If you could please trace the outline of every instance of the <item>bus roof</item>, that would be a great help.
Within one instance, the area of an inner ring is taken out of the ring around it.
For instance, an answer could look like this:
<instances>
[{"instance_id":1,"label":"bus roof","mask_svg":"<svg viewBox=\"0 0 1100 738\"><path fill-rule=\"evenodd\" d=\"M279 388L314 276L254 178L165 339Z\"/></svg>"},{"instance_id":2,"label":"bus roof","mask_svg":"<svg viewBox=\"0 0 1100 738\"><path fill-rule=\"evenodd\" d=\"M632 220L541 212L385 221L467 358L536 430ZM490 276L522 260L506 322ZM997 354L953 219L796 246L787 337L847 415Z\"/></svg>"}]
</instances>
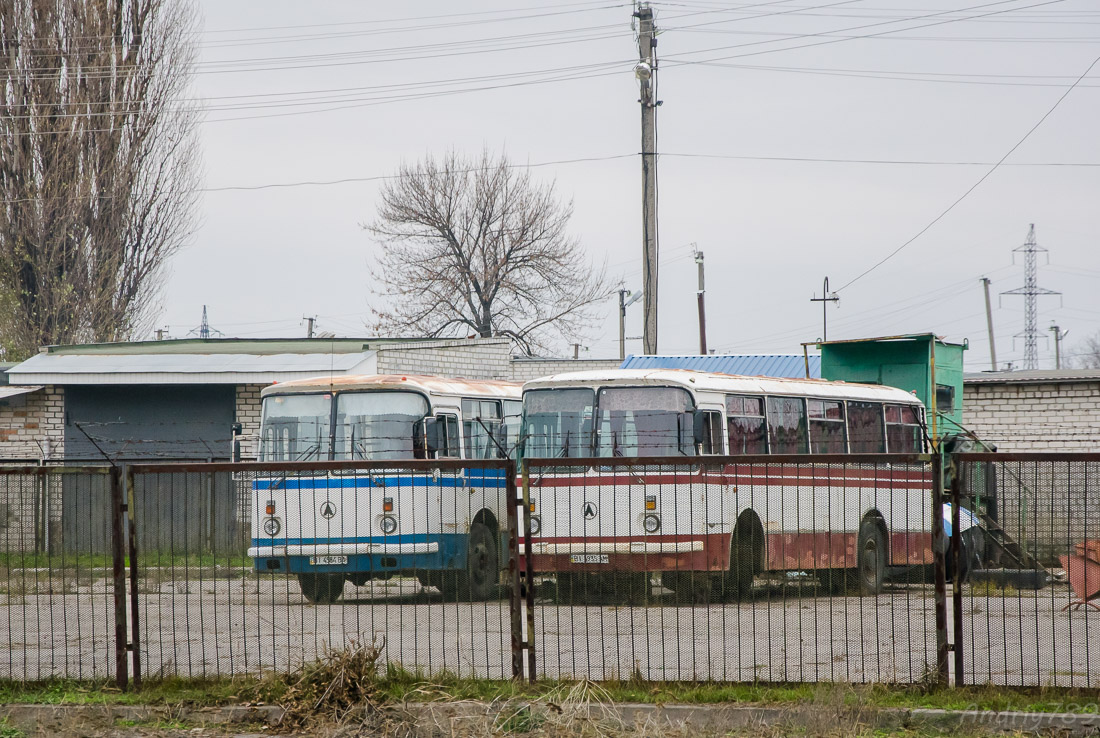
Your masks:
<instances>
[{"instance_id":1,"label":"bus roof","mask_svg":"<svg viewBox=\"0 0 1100 738\"><path fill-rule=\"evenodd\" d=\"M815 379L794 379L758 376L743 376L683 369L622 369L563 373L526 382L523 390L554 388L620 385L627 386L678 386L700 391L745 394L792 395L885 402L920 405L919 399L913 394L897 388L887 386Z\"/></svg>"},{"instance_id":2,"label":"bus roof","mask_svg":"<svg viewBox=\"0 0 1100 738\"><path fill-rule=\"evenodd\" d=\"M264 388L260 397L276 394L301 394L327 391L418 390L432 395L471 396L507 399L520 399L522 383L502 380L456 379L422 375L402 374L385 375L349 375L325 376L277 383Z\"/></svg>"}]
</instances>

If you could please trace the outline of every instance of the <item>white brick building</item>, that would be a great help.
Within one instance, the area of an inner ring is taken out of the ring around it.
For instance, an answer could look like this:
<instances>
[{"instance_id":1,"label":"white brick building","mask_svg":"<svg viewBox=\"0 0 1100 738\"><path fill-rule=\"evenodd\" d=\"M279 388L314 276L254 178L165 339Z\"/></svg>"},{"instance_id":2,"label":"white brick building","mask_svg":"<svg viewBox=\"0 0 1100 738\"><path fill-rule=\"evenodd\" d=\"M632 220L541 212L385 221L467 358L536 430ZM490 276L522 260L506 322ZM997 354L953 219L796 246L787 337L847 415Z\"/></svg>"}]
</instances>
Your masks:
<instances>
[{"instance_id":1,"label":"white brick building","mask_svg":"<svg viewBox=\"0 0 1100 738\"><path fill-rule=\"evenodd\" d=\"M1100 451L1100 370L1085 369L979 373L966 375L964 379L963 423L984 440L994 443L1001 451Z\"/></svg>"}]
</instances>

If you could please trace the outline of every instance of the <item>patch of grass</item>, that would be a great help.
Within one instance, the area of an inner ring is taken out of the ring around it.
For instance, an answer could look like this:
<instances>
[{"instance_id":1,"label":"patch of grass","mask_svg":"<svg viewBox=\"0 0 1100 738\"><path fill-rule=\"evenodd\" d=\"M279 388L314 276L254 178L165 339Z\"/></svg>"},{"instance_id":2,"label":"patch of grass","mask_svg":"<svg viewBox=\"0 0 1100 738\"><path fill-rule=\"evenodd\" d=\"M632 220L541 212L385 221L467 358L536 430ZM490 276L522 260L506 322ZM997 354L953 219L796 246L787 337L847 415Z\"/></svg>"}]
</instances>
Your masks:
<instances>
[{"instance_id":1,"label":"patch of grass","mask_svg":"<svg viewBox=\"0 0 1100 738\"><path fill-rule=\"evenodd\" d=\"M331 714L346 714L351 705L472 700L493 704L540 700L558 704L571 692L574 705L632 702L650 704L750 704L778 706L828 705L830 709L861 710L868 708L932 708L952 710L1100 713L1100 700L1094 692L1058 688L947 687L906 687L890 685L798 684L645 682L635 678L600 682L576 681L540 681L535 684L462 678L446 672L431 675L390 664L382 667L373 645L356 644L354 648L333 650L318 662L306 665L291 675L273 673L261 677L205 680L171 678L145 682L141 691L120 692L109 682L53 681L27 684L0 680L0 703L159 705L216 706L234 704L278 704L302 711L326 710ZM513 723L528 719L517 713Z\"/></svg>"},{"instance_id":2,"label":"patch of grass","mask_svg":"<svg viewBox=\"0 0 1100 738\"><path fill-rule=\"evenodd\" d=\"M26 734L9 723L7 719L0 719L0 738L22 738Z\"/></svg>"},{"instance_id":3,"label":"patch of grass","mask_svg":"<svg viewBox=\"0 0 1100 738\"><path fill-rule=\"evenodd\" d=\"M995 582L986 580L972 583L969 588L970 595L974 597L1006 597L1017 596L1020 591L1011 585L998 586Z\"/></svg>"}]
</instances>

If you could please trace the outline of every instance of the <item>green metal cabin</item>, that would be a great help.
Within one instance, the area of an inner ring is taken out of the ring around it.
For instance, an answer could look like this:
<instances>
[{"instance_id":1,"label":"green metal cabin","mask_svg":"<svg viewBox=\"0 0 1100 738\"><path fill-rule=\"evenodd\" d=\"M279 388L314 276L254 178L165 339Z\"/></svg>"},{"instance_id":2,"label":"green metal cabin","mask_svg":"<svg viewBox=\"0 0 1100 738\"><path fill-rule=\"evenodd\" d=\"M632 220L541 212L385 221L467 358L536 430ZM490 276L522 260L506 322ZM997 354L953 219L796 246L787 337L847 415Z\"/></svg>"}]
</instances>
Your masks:
<instances>
[{"instance_id":1,"label":"green metal cabin","mask_svg":"<svg viewBox=\"0 0 1100 738\"><path fill-rule=\"evenodd\" d=\"M969 345L948 343L931 333L815 343L821 354L821 375L824 379L887 385L915 393L927 409L929 435L938 441L943 435L961 430L963 389L963 353Z\"/></svg>"}]
</instances>

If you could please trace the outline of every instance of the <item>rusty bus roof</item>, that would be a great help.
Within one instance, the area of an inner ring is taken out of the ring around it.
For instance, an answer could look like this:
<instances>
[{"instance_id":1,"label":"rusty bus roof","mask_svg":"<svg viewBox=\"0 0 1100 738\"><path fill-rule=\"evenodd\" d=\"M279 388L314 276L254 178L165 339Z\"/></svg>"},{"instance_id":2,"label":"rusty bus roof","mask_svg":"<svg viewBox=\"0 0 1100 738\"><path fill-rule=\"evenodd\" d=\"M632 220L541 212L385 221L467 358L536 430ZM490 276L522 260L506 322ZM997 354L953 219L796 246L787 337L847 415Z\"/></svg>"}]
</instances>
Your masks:
<instances>
[{"instance_id":1,"label":"rusty bus roof","mask_svg":"<svg viewBox=\"0 0 1100 738\"><path fill-rule=\"evenodd\" d=\"M921 404L912 393L890 386L817 379L798 379L774 377L734 375L686 369L621 369L615 370L574 372L564 373L529 381L524 384L524 390L569 386L615 385L626 386L680 386L696 390L745 394L800 395L829 398L868 400L909 404Z\"/></svg>"},{"instance_id":2,"label":"rusty bus roof","mask_svg":"<svg viewBox=\"0 0 1100 738\"><path fill-rule=\"evenodd\" d=\"M436 395L469 396L491 397L505 399L519 399L522 383L504 380L459 379L410 374L388 374L384 375L336 375L294 380L270 385L261 392L262 397L274 394L299 394L328 391L417 390Z\"/></svg>"}]
</instances>

